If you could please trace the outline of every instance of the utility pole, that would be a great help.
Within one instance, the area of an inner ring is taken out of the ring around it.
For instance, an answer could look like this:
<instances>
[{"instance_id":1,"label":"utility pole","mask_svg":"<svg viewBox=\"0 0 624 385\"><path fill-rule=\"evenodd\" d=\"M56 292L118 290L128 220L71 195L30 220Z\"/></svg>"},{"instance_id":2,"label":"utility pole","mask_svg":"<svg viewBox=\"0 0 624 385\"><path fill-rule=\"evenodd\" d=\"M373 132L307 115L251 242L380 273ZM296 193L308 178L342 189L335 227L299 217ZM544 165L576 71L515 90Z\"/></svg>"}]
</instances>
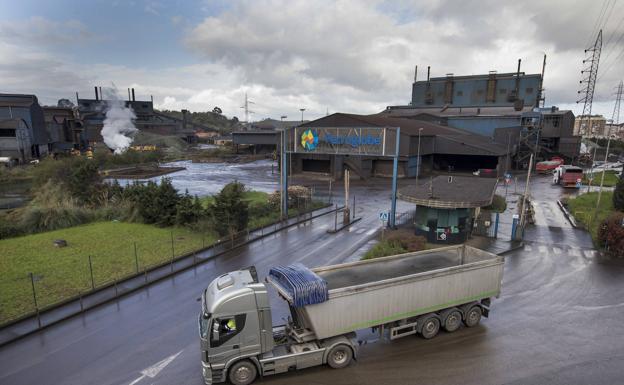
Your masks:
<instances>
[{"instance_id":1,"label":"utility pole","mask_svg":"<svg viewBox=\"0 0 624 385\"><path fill-rule=\"evenodd\" d=\"M594 215L594 219L597 216L600 203L601 197L605 174L608 158L610 146L611 136L611 127L615 124L616 126L619 122L620 107L622 96L624 89L624 82L620 81L618 88L611 124L608 131L608 138L606 151L605 156L605 161L602 173L600 186Z\"/></svg>"},{"instance_id":2,"label":"utility pole","mask_svg":"<svg viewBox=\"0 0 624 385\"><path fill-rule=\"evenodd\" d=\"M585 84L584 88L577 93L579 94L583 94L583 97L576 101L578 103L582 102L584 103L579 129L581 136L585 137L591 134L591 115L593 99L598 69L602 46L602 30L600 30L593 46L585 50L586 58L582 61L583 65L589 64L581 72L583 79L578 83ZM582 123L584 117L587 122L584 127Z\"/></svg>"},{"instance_id":3,"label":"utility pole","mask_svg":"<svg viewBox=\"0 0 624 385\"><path fill-rule=\"evenodd\" d=\"M526 213L526 205L528 193L529 193L529 189L530 177L533 164L533 154L531 154L530 158L528 171L527 174L527 178L525 187L525 191L522 200L522 204L521 209L522 209L519 223L520 223L521 228L524 229Z\"/></svg>"}]
</instances>

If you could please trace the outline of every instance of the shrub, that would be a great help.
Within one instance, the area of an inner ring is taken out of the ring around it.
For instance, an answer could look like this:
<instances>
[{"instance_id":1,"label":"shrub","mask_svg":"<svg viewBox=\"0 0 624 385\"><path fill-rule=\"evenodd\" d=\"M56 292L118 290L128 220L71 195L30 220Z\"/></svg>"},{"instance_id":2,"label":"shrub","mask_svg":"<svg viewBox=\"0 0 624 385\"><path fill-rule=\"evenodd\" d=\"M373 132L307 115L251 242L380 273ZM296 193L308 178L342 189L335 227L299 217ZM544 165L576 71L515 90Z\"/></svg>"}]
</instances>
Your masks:
<instances>
[{"instance_id":1,"label":"shrub","mask_svg":"<svg viewBox=\"0 0 624 385\"><path fill-rule=\"evenodd\" d=\"M214 196L214 201L209 205L209 210L214 228L221 236L228 235L232 235L247 228L249 217L249 211L248 204L243 199L243 194L245 190L244 184L237 182L231 182L225 186L218 194Z\"/></svg>"},{"instance_id":2,"label":"shrub","mask_svg":"<svg viewBox=\"0 0 624 385\"><path fill-rule=\"evenodd\" d=\"M598 238L600 245L606 248L608 254L615 257L624 257L624 228L623 223L624 217L624 213L620 212L615 212L600 224L598 231Z\"/></svg>"},{"instance_id":3,"label":"shrub","mask_svg":"<svg viewBox=\"0 0 624 385\"><path fill-rule=\"evenodd\" d=\"M294 208L303 207L306 203L310 201L310 196L311 190L304 186L297 185L293 185L288 187L288 204L289 208ZM273 207L279 208L280 203L281 199L281 195L280 191L276 191L270 195L268 199L269 204Z\"/></svg>"},{"instance_id":4,"label":"shrub","mask_svg":"<svg viewBox=\"0 0 624 385\"><path fill-rule=\"evenodd\" d=\"M396 240L390 240L386 239L386 240L379 242L368 251L365 254L362 258L362 260L366 260L404 253L408 251L402 246L400 241Z\"/></svg>"},{"instance_id":5,"label":"shrub","mask_svg":"<svg viewBox=\"0 0 624 385\"><path fill-rule=\"evenodd\" d=\"M496 194L495 194L493 198L492 204L484 208L484 209L500 213L504 212L506 210L507 204L505 199L506 198L500 195Z\"/></svg>"},{"instance_id":6,"label":"shrub","mask_svg":"<svg viewBox=\"0 0 624 385\"><path fill-rule=\"evenodd\" d=\"M386 239L390 241L397 241L406 251L411 252L420 251L426 249L426 239L425 237L414 234L413 230L404 228L393 231L386 232Z\"/></svg>"}]
</instances>

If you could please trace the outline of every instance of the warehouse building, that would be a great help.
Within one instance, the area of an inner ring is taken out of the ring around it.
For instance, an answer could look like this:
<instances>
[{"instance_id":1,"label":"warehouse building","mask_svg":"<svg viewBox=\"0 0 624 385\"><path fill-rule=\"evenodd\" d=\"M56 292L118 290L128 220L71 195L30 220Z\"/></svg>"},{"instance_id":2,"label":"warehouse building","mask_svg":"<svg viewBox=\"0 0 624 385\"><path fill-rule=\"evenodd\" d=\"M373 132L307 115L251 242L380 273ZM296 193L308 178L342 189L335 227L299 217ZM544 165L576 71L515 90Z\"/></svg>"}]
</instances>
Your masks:
<instances>
[{"instance_id":1,"label":"warehouse building","mask_svg":"<svg viewBox=\"0 0 624 385\"><path fill-rule=\"evenodd\" d=\"M472 133L468 131L419 120L389 117L383 114L363 115L337 113L299 125L296 130L308 128L312 130L325 127L352 127L356 128L373 127L401 127L398 177L414 177L435 172L474 172L478 170L486 170L494 176L501 175L506 170L512 148L508 152L506 146L495 142L490 138ZM354 173L365 179L376 176L383 177L392 177L393 159L390 157L351 155L325 154L299 152L291 155L290 166L293 173L308 172L328 174L335 178L341 178L346 167Z\"/></svg>"},{"instance_id":2,"label":"warehouse building","mask_svg":"<svg viewBox=\"0 0 624 385\"><path fill-rule=\"evenodd\" d=\"M11 162L22 163L45 156L48 152L49 137L46 129L43 110L39 104L36 95L12 94L0 94L0 158L8 158Z\"/></svg>"}]
</instances>

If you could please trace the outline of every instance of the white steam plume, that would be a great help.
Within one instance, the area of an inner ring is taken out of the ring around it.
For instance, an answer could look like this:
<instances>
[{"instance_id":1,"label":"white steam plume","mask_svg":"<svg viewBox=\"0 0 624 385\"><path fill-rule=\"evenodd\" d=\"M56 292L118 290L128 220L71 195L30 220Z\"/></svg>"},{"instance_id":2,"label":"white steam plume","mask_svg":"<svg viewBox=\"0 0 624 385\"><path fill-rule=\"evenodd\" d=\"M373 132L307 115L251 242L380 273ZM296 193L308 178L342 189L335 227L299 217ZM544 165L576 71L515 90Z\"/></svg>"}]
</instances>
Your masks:
<instances>
[{"instance_id":1,"label":"white steam plume","mask_svg":"<svg viewBox=\"0 0 624 385\"><path fill-rule=\"evenodd\" d=\"M133 122L136 116L131 108L126 107L124 102L119 96L117 90L114 86L104 91L107 106L105 112L106 116L104 120L101 132L105 144L114 151L115 154L120 154L126 151L132 142L134 134L138 131Z\"/></svg>"}]
</instances>

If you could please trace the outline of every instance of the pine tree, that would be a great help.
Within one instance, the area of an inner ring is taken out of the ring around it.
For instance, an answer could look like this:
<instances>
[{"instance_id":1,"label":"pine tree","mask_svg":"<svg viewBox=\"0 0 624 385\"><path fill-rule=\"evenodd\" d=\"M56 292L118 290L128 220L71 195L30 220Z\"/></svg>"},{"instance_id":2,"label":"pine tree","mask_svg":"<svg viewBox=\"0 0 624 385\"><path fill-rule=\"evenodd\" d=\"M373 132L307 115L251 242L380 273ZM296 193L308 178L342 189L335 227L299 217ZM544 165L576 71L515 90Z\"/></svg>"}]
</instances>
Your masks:
<instances>
[{"instance_id":1,"label":"pine tree","mask_svg":"<svg viewBox=\"0 0 624 385\"><path fill-rule=\"evenodd\" d=\"M621 177L616 186L614 191L613 198L613 204L615 209L619 211L624 211L624 179Z\"/></svg>"},{"instance_id":2,"label":"pine tree","mask_svg":"<svg viewBox=\"0 0 624 385\"><path fill-rule=\"evenodd\" d=\"M248 204L243 199L243 195L245 191L245 186L241 183L235 181L224 186L222 190L214 197L214 201L209 207L212 222L215 229L221 236L234 234L245 229L248 225L249 213Z\"/></svg>"}]
</instances>

